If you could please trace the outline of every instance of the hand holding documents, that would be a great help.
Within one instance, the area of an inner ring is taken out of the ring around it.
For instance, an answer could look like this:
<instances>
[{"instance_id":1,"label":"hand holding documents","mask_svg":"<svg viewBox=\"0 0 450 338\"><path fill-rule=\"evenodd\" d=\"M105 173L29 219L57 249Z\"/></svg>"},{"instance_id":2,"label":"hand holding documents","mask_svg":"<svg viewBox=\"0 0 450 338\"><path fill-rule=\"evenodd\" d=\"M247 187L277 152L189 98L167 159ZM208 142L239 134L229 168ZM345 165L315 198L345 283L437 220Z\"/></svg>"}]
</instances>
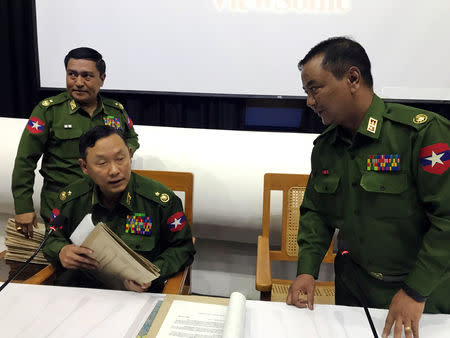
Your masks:
<instances>
[{"instance_id":1,"label":"hand holding documents","mask_svg":"<svg viewBox=\"0 0 450 338\"><path fill-rule=\"evenodd\" d=\"M121 239L104 223L98 223L95 227L91 220L91 214L87 214L70 238L74 244L91 249L93 253L90 257L98 261L99 265L96 275L105 285L113 289L124 289L123 280L132 280L139 284L147 284L159 277L159 268L127 246L125 242Z\"/></svg>"}]
</instances>

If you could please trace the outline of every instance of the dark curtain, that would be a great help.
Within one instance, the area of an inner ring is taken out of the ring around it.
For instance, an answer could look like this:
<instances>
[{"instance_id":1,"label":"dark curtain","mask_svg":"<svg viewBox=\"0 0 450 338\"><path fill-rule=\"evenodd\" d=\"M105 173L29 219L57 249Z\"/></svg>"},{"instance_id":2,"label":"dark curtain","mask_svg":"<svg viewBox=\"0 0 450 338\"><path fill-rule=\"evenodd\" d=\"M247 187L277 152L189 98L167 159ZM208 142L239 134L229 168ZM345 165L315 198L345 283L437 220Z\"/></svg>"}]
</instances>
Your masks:
<instances>
[{"instance_id":1,"label":"dark curtain","mask_svg":"<svg viewBox=\"0 0 450 338\"><path fill-rule=\"evenodd\" d=\"M122 99L119 94L114 96L117 100L121 100L126 104L127 110L133 118L136 124L193 128L204 128L221 129L240 130L245 129L245 112L246 100L242 98L205 97L193 96L169 95L148 95L125 95Z\"/></svg>"},{"instance_id":2,"label":"dark curtain","mask_svg":"<svg viewBox=\"0 0 450 338\"><path fill-rule=\"evenodd\" d=\"M0 0L0 41L2 52L0 52L0 61L2 76L2 84L0 94L0 99L1 105L0 112L0 116L19 117L28 117L32 109L38 100L37 90L38 86L36 72L36 57L33 42L34 37L33 2L29 0Z\"/></svg>"}]
</instances>

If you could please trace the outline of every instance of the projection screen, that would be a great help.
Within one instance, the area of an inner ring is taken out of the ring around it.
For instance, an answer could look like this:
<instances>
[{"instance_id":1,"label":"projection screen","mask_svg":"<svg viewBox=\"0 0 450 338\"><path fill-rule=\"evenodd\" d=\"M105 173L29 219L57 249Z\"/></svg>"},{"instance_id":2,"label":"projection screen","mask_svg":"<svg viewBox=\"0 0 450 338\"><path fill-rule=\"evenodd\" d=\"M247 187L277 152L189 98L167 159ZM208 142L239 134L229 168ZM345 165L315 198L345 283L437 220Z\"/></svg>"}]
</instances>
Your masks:
<instances>
[{"instance_id":1,"label":"projection screen","mask_svg":"<svg viewBox=\"0 0 450 338\"><path fill-rule=\"evenodd\" d=\"M297 64L312 46L329 36L346 35L353 37L364 45L372 61L376 92L385 99L450 100L450 78L449 74L450 45L447 40L450 29L450 6L447 0L265 0L95 0L36 0L37 40L41 88L64 88L63 58L70 49L80 46L90 46L100 51L107 63L107 77L104 89L132 91L275 97L304 97Z\"/></svg>"}]
</instances>

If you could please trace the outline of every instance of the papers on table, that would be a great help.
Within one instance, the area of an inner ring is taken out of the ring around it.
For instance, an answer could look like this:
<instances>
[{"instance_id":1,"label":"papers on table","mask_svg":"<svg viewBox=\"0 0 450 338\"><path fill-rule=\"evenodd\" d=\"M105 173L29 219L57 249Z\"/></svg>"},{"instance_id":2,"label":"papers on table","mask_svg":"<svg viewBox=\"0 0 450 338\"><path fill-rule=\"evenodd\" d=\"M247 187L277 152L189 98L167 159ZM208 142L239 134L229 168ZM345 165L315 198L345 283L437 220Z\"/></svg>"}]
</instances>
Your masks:
<instances>
[{"instance_id":1,"label":"papers on table","mask_svg":"<svg viewBox=\"0 0 450 338\"><path fill-rule=\"evenodd\" d=\"M224 305L209 303L205 303L183 300L173 300L171 304L170 309L166 315L156 338L182 337L239 338L244 338L245 312L245 296L235 291L230 298L228 306Z\"/></svg>"},{"instance_id":2,"label":"papers on table","mask_svg":"<svg viewBox=\"0 0 450 338\"><path fill-rule=\"evenodd\" d=\"M163 299L162 295L124 291L104 290L83 288L30 285L12 283L1 292L0 303L0 337L31 337L36 338L45 337L64 338L73 337L135 337L141 325L141 319L146 318L153 308L157 301Z\"/></svg>"},{"instance_id":3,"label":"papers on table","mask_svg":"<svg viewBox=\"0 0 450 338\"><path fill-rule=\"evenodd\" d=\"M136 337L150 316L155 306L165 296L156 294L80 288L17 284L12 283L0 293L0 327L1 337ZM319 338L338 337L373 337L362 308L328 305L315 305L314 311L289 306L284 303L254 301L248 300L246 304L244 337L253 338L285 338L298 337ZM228 299L208 297L167 295L151 327L147 337L156 337L153 329L161 327L159 320L164 319L174 301L196 302L224 306L218 309L225 318ZM435 315L423 314L420 323L420 336L430 338L447 338L450 331L450 315L440 314ZM370 309L377 332L381 335L388 310ZM188 305L188 315L195 309ZM26 319L23 315L26 308ZM167 310L163 309L167 304Z\"/></svg>"}]
</instances>

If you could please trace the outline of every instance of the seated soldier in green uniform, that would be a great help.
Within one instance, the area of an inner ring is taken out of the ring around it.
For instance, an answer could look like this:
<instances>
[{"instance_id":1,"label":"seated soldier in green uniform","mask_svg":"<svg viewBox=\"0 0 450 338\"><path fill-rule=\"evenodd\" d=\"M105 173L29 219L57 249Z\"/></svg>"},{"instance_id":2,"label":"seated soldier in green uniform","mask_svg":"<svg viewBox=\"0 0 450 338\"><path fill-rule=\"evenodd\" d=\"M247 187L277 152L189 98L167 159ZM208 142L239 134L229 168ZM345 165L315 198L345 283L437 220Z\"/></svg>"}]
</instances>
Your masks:
<instances>
[{"instance_id":1,"label":"seated soldier in green uniform","mask_svg":"<svg viewBox=\"0 0 450 338\"><path fill-rule=\"evenodd\" d=\"M394 325L395 337L401 337L403 330L407 337L418 336L420 318L423 312L450 313L450 169L450 121L431 112L403 105L386 103L373 92L373 83L369 58L361 45L347 38L332 38L317 44L299 63L303 87L307 95L307 103L328 127L315 141L311 159L312 168L302 206L298 240L299 245L297 278L290 288L286 303L313 309L314 288L320 265L336 229L339 229L339 243L352 254L348 264L343 256L337 255L335 262L336 304L361 306L358 282L368 299L368 307L390 308L382 336L387 336ZM299 294L307 294L307 298L299 299Z\"/></svg>"},{"instance_id":2,"label":"seated soldier in green uniform","mask_svg":"<svg viewBox=\"0 0 450 338\"><path fill-rule=\"evenodd\" d=\"M82 171L88 176L69 185L61 191L52 212L52 217L61 214L67 219L61 230L53 233L43 249L44 256L55 266L63 268L63 272L57 280L57 284L101 288L102 284L91 275L88 270L95 270L99 263L89 256L90 250L71 243L69 237L87 214L92 214L93 223L103 222L131 248L155 264L160 270L160 277L150 285L139 285L133 281L123 281L126 289L139 292L144 291L161 292L165 280L186 266L192 263L195 251L193 245L190 227L184 214L181 201L169 188L158 182L131 172L131 150L121 132L109 126L95 126L80 137L79 149L80 157L79 162ZM147 220L145 227L151 231L139 231L135 228L127 226L137 214Z\"/></svg>"},{"instance_id":3,"label":"seated soldier in green uniform","mask_svg":"<svg viewBox=\"0 0 450 338\"><path fill-rule=\"evenodd\" d=\"M32 235L36 220L32 197L35 176L34 172L39 158L43 155L40 172L44 179L44 183L41 193L41 216L47 224L51 213L50 208L57 197L57 192L65 186L83 176L78 163L78 141L82 133L97 125L109 125L121 130L133 152L139 147L137 135L134 130L132 120L126 112L122 104L114 100L100 96L99 91L105 81L106 73L106 66L101 54L90 48L82 47L71 50L64 59L66 71L66 91L56 96L41 101L34 109L24 130L19 144L12 176L12 190L15 208L15 218L17 230L27 236Z\"/></svg>"}]
</instances>

